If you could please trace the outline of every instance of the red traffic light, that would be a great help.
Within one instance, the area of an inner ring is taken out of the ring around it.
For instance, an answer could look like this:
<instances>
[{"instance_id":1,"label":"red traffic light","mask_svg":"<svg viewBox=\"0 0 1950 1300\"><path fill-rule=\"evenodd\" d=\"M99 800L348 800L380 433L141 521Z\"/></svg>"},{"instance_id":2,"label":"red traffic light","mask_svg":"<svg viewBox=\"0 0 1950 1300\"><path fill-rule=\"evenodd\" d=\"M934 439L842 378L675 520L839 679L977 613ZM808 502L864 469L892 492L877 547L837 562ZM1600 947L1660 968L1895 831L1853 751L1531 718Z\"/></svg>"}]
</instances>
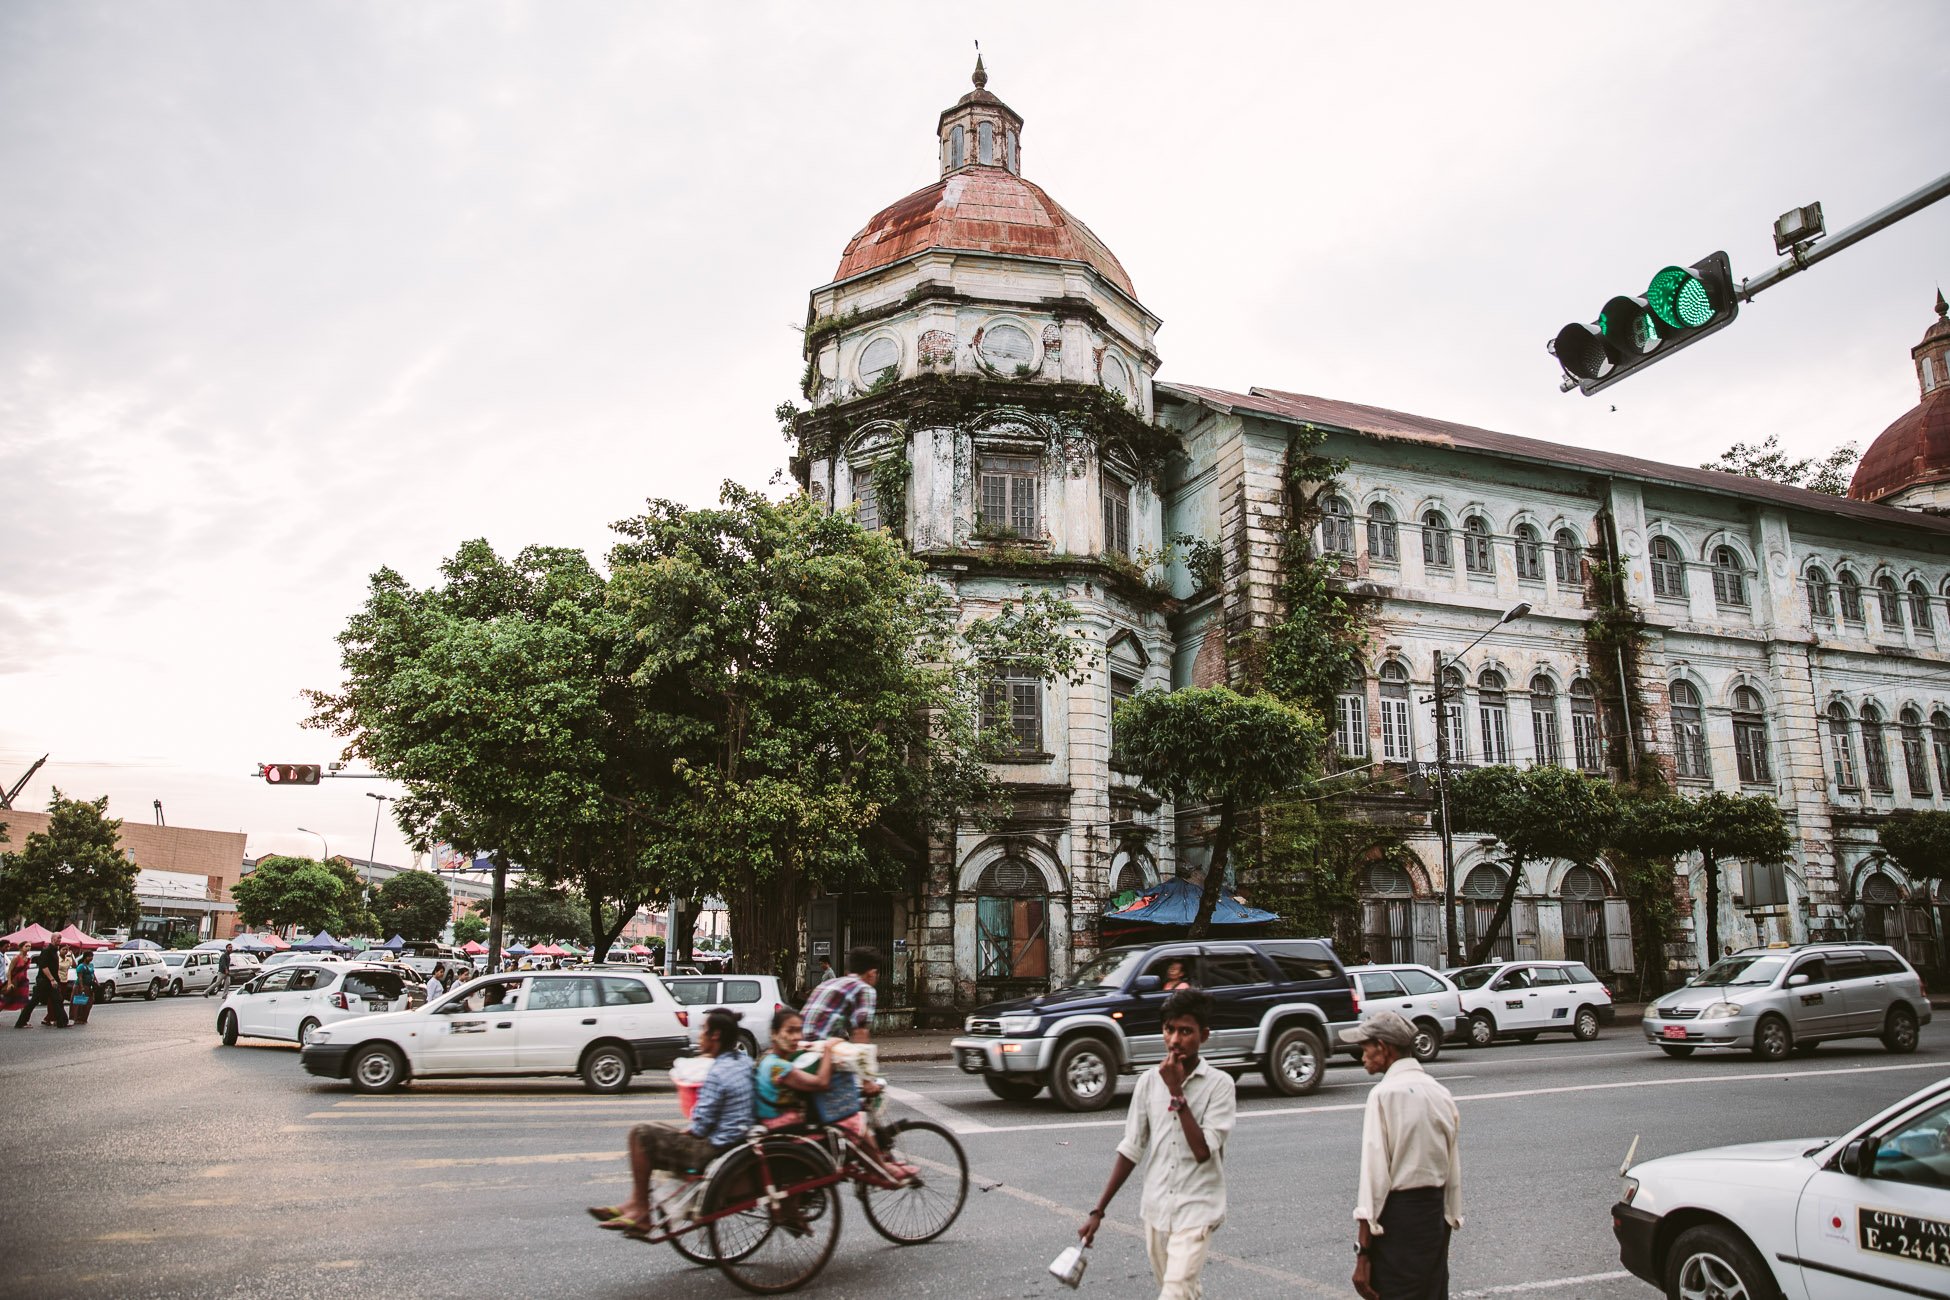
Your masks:
<instances>
[{"instance_id":1,"label":"red traffic light","mask_svg":"<svg viewBox=\"0 0 1950 1300\"><path fill-rule=\"evenodd\" d=\"M296 764L264 764L259 766L261 775L269 785L295 785L314 786L320 783L321 769L320 765Z\"/></svg>"}]
</instances>

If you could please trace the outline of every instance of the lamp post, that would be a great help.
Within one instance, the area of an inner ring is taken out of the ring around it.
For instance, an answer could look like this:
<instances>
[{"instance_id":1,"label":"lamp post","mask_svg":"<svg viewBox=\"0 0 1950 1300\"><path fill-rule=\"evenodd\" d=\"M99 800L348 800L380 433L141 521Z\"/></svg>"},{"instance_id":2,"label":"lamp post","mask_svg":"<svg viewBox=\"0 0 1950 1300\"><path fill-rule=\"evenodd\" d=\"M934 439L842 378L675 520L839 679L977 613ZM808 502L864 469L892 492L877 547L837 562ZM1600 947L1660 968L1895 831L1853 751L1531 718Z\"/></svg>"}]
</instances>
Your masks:
<instances>
[{"instance_id":1,"label":"lamp post","mask_svg":"<svg viewBox=\"0 0 1950 1300\"><path fill-rule=\"evenodd\" d=\"M1450 766L1444 675L1445 667L1443 651L1434 652L1434 701L1436 725L1438 818L1442 857L1445 921L1445 945L1448 963L1452 967L1460 965L1456 919L1456 901L1453 846L1448 797ZM1520 601L1503 614L1496 623L1451 657L1451 662L1459 660L1499 627L1528 615L1533 607L1528 601Z\"/></svg>"},{"instance_id":2,"label":"lamp post","mask_svg":"<svg viewBox=\"0 0 1950 1300\"><path fill-rule=\"evenodd\" d=\"M366 791L366 797L376 801L373 835L366 866L365 883L369 890L371 886L371 870L376 849L376 841L379 828L381 814L385 803L392 801L392 797Z\"/></svg>"},{"instance_id":3,"label":"lamp post","mask_svg":"<svg viewBox=\"0 0 1950 1300\"><path fill-rule=\"evenodd\" d=\"M317 836L321 841L322 856L321 861L330 861L329 846L324 835L308 828L298 827L297 830L301 833Z\"/></svg>"}]
</instances>

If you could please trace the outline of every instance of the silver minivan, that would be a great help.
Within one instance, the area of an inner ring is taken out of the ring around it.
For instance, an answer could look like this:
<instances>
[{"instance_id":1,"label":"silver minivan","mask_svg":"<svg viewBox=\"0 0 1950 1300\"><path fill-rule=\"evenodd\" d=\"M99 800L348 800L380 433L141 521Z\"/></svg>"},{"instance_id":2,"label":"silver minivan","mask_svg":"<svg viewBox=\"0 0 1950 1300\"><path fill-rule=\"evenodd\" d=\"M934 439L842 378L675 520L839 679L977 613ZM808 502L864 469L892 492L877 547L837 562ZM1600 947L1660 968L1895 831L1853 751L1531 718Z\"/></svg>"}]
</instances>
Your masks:
<instances>
[{"instance_id":1,"label":"silver minivan","mask_svg":"<svg viewBox=\"0 0 1950 1300\"><path fill-rule=\"evenodd\" d=\"M1685 1057L1702 1047L1745 1048L1764 1060L1782 1060L1792 1052L1810 1052L1819 1042L1850 1038L1878 1038L1890 1052L1908 1053L1917 1047L1920 1026L1931 1021L1931 1009L1918 974L1898 952L1886 946L1860 943L1818 943L1745 950L1725 956L1678 991L1655 1000L1641 1023L1648 1042L1670 1056Z\"/></svg>"}]
</instances>

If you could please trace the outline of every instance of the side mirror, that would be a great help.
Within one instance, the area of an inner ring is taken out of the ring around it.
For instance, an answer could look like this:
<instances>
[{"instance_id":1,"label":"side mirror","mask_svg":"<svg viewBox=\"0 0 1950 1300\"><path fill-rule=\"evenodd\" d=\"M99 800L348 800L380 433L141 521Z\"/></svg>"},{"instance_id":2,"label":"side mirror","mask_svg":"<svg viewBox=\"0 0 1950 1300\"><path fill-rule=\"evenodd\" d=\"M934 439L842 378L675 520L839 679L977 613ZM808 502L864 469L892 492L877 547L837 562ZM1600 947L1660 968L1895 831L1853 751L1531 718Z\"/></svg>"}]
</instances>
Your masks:
<instances>
[{"instance_id":1,"label":"side mirror","mask_svg":"<svg viewBox=\"0 0 1950 1300\"><path fill-rule=\"evenodd\" d=\"M1845 1145L1834 1162L1839 1171L1855 1177L1866 1178L1872 1175L1876 1156L1877 1144L1873 1136L1853 1139Z\"/></svg>"},{"instance_id":2,"label":"side mirror","mask_svg":"<svg viewBox=\"0 0 1950 1300\"><path fill-rule=\"evenodd\" d=\"M1162 986L1162 978L1155 975L1141 975L1133 982L1132 993L1146 993L1158 991Z\"/></svg>"},{"instance_id":3,"label":"side mirror","mask_svg":"<svg viewBox=\"0 0 1950 1300\"><path fill-rule=\"evenodd\" d=\"M1810 982L1810 977L1804 973L1796 973L1789 977L1787 983L1787 987L1793 988L1803 986Z\"/></svg>"}]
</instances>

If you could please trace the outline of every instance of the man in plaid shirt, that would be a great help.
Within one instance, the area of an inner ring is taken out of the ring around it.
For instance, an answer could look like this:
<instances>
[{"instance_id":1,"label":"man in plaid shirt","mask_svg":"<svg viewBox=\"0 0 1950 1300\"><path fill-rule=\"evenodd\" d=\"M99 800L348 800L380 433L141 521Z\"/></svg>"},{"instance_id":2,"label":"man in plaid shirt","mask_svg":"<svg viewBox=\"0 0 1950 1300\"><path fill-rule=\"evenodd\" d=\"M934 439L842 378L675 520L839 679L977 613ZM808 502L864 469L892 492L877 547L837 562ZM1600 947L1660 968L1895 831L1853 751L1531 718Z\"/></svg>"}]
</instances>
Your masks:
<instances>
[{"instance_id":1,"label":"man in plaid shirt","mask_svg":"<svg viewBox=\"0 0 1950 1300\"><path fill-rule=\"evenodd\" d=\"M877 999L876 988L883 962L879 952L866 946L851 950L847 957L849 974L826 981L813 990L803 1008L803 1038L810 1043L831 1037L849 1038L856 1043L869 1043Z\"/></svg>"}]
</instances>

